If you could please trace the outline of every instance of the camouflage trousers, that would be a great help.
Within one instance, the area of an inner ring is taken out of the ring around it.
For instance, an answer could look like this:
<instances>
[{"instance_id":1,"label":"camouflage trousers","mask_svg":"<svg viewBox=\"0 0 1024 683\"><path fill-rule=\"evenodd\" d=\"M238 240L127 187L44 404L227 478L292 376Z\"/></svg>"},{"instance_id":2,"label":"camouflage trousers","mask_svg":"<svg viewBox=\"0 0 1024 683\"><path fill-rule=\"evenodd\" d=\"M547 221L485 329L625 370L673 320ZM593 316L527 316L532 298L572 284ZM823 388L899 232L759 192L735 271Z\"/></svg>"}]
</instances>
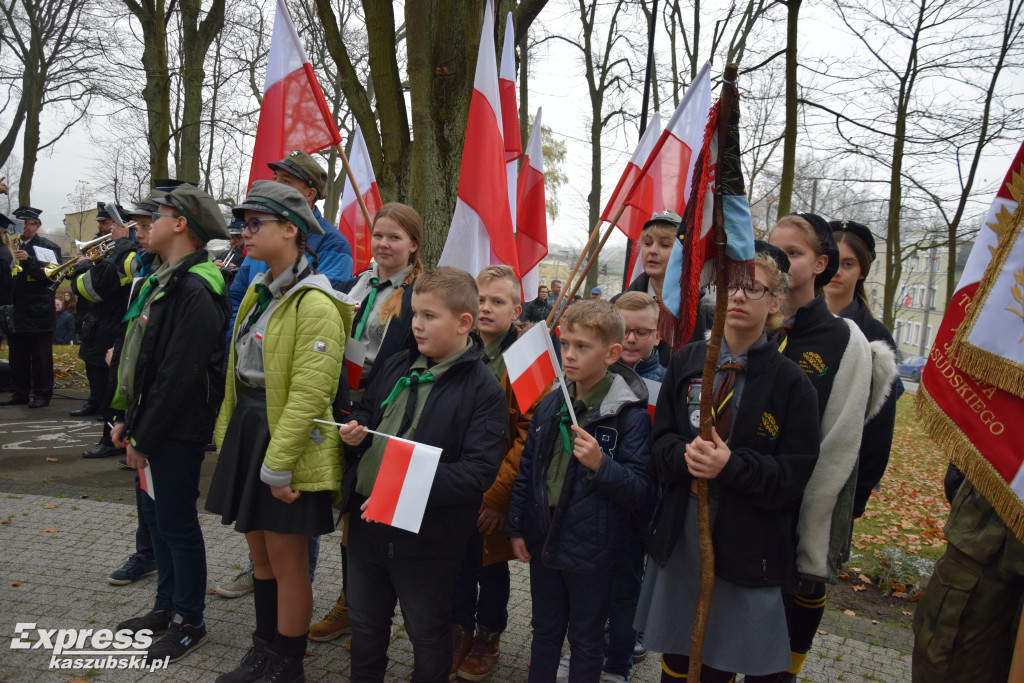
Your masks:
<instances>
[{"instance_id":1,"label":"camouflage trousers","mask_svg":"<svg viewBox=\"0 0 1024 683\"><path fill-rule=\"evenodd\" d=\"M1024 545L1008 529L989 504L968 481L963 484L955 497L946 529L949 546L938 563L913 616L915 640L912 662L912 680L916 683L1007 680L1024 594Z\"/></svg>"}]
</instances>

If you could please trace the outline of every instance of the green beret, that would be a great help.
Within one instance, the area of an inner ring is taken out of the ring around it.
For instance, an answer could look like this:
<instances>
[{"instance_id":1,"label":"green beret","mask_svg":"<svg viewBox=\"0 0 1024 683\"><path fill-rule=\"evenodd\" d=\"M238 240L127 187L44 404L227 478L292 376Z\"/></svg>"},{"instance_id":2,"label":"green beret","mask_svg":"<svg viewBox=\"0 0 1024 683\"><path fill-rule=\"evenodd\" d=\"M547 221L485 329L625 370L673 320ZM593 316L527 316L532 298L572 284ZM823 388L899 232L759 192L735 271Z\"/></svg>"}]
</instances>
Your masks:
<instances>
[{"instance_id":1,"label":"green beret","mask_svg":"<svg viewBox=\"0 0 1024 683\"><path fill-rule=\"evenodd\" d=\"M257 180L253 184L245 201L232 209L234 217L242 221L246 210L271 214L285 219L293 223L305 234L325 234L313 213L306 199L295 189L286 185L268 180Z\"/></svg>"},{"instance_id":2,"label":"green beret","mask_svg":"<svg viewBox=\"0 0 1024 683\"><path fill-rule=\"evenodd\" d=\"M183 184L159 197L154 196L156 192L151 196L155 203L173 208L186 218L188 227L199 236L204 243L214 239L229 239L229 233L219 206L214 198L199 188L187 184Z\"/></svg>"},{"instance_id":3,"label":"green beret","mask_svg":"<svg viewBox=\"0 0 1024 683\"><path fill-rule=\"evenodd\" d=\"M290 155L279 161L268 163L268 167L272 170L282 170L296 176L310 187L317 190L317 199L323 199L326 193L327 179L327 173L313 157L301 150L294 150Z\"/></svg>"}]
</instances>

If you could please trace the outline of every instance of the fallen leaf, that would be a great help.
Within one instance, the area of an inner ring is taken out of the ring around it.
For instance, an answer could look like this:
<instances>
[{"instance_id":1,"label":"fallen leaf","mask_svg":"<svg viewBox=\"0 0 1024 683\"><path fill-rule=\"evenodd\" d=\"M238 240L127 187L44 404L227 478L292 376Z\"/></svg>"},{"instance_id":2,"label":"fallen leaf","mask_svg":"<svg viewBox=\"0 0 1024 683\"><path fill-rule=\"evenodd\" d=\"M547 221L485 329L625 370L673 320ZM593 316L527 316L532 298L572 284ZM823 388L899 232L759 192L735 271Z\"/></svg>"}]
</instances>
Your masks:
<instances>
[{"instance_id":1,"label":"fallen leaf","mask_svg":"<svg viewBox=\"0 0 1024 683\"><path fill-rule=\"evenodd\" d=\"M48 502L42 505L43 508L48 509L55 509L59 506L56 503Z\"/></svg>"},{"instance_id":2,"label":"fallen leaf","mask_svg":"<svg viewBox=\"0 0 1024 683\"><path fill-rule=\"evenodd\" d=\"M205 593L207 595L211 595L215 593L216 592L212 589L207 589Z\"/></svg>"},{"instance_id":3,"label":"fallen leaf","mask_svg":"<svg viewBox=\"0 0 1024 683\"><path fill-rule=\"evenodd\" d=\"M851 567L850 570L852 572L856 573L860 573L862 569L858 568Z\"/></svg>"},{"instance_id":4,"label":"fallen leaf","mask_svg":"<svg viewBox=\"0 0 1024 683\"><path fill-rule=\"evenodd\" d=\"M0 524L7 525L11 524L11 520L9 519L3 519L5 520L0 520Z\"/></svg>"},{"instance_id":5,"label":"fallen leaf","mask_svg":"<svg viewBox=\"0 0 1024 683\"><path fill-rule=\"evenodd\" d=\"M116 497L115 500L118 501L122 501L123 499L123 497Z\"/></svg>"},{"instance_id":6,"label":"fallen leaf","mask_svg":"<svg viewBox=\"0 0 1024 683\"><path fill-rule=\"evenodd\" d=\"M58 531L58 529L54 528L47 528L43 529L44 534L45 533L54 533Z\"/></svg>"},{"instance_id":7,"label":"fallen leaf","mask_svg":"<svg viewBox=\"0 0 1024 683\"><path fill-rule=\"evenodd\" d=\"M305 653L304 657L313 657L314 655L313 653L307 650Z\"/></svg>"},{"instance_id":8,"label":"fallen leaf","mask_svg":"<svg viewBox=\"0 0 1024 683\"><path fill-rule=\"evenodd\" d=\"M22 584L18 581L11 581L10 584L11 587L20 587L21 585Z\"/></svg>"},{"instance_id":9,"label":"fallen leaf","mask_svg":"<svg viewBox=\"0 0 1024 683\"><path fill-rule=\"evenodd\" d=\"M848 610L844 610L844 614L848 616L856 616L856 613L852 610L846 609Z\"/></svg>"},{"instance_id":10,"label":"fallen leaf","mask_svg":"<svg viewBox=\"0 0 1024 683\"><path fill-rule=\"evenodd\" d=\"M907 599L909 595L905 592L895 591L892 593L892 597L902 599Z\"/></svg>"},{"instance_id":11,"label":"fallen leaf","mask_svg":"<svg viewBox=\"0 0 1024 683\"><path fill-rule=\"evenodd\" d=\"M879 623L878 620L876 620L872 619L871 622L873 625L877 625Z\"/></svg>"},{"instance_id":12,"label":"fallen leaf","mask_svg":"<svg viewBox=\"0 0 1024 683\"><path fill-rule=\"evenodd\" d=\"M839 574L837 579L844 580L848 580L850 579L850 575L848 574Z\"/></svg>"},{"instance_id":13,"label":"fallen leaf","mask_svg":"<svg viewBox=\"0 0 1024 683\"><path fill-rule=\"evenodd\" d=\"M58 459L53 457L47 457L44 459L48 462L58 462Z\"/></svg>"},{"instance_id":14,"label":"fallen leaf","mask_svg":"<svg viewBox=\"0 0 1024 683\"><path fill-rule=\"evenodd\" d=\"M817 629L817 634L822 635L828 635L828 632L824 630L820 629Z\"/></svg>"},{"instance_id":15,"label":"fallen leaf","mask_svg":"<svg viewBox=\"0 0 1024 683\"><path fill-rule=\"evenodd\" d=\"M866 587L862 585L854 585L856 586L852 586L852 590L858 592L866 590Z\"/></svg>"},{"instance_id":16,"label":"fallen leaf","mask_svg":"<svg viewBox=\"0 0 1024 683\"><path fill-rule=\"evenodd\" d=\"M906 616L910 616L913 614L909 611L905 610L901 610L902 615Z\"/></svg>"},{"instance_id":17,"label":"fallen leaf","mask_svg":"<svg viewBox=\"0 0 1024 683\"><path fill-rule=\"evenodd\" d=\"M862 573L858 574L858 579L864 583L867 584L871 585L873 583L872 581L869 577Z\"/></svg>"},{"instance_id":18,"label":"fallen leaf","mask_svg":"<svg viewBox=\"0 0 1024 683\"><path fill-rule=\"evenodd\" d=\"M892 585L893 590L896 592L907 592L907 587L904 583L898 582L894 582Z\"/></svg>"},{"instance_id":19,"label":"fallen leaf","mask_svg":"<svg viewBox=\"0 0 1024 683\"><path fill-rule=\"evenodd\" d=\"M86 499L89 498L89 494L83 494L79 497L82 499Z\"/></svg>"}]
</instances>

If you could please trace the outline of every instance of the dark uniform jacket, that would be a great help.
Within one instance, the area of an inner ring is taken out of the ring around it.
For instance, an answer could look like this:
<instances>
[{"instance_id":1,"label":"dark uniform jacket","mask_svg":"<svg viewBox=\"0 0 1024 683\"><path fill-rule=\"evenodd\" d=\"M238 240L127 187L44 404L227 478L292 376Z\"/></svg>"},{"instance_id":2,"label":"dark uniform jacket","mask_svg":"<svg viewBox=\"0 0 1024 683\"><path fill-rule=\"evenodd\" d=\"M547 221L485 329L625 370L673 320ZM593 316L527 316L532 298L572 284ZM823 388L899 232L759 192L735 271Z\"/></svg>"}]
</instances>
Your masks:
<instances>
[{"instance_id":1,"label":"dark uniform jacket","mask_svg":"<svg viewBox=\"0 0 1024 683\"><path fill-rule=\"evenodd\" d=\"M412 317L412 305L411 301L415 280L404 287L399 314L390 320L369 374L362 377L360 383L363 388L367 387L375 380L385 362L393 355L410 347L412 338L410 332ZM364 271L355 277L336 288L343 293L348 294L368 271ZM357 329L362 316L366 311L366 299L356 309L352 325L353 333ZM389 288L384 290L381 294L385 299L391 296L393 290ZM413 353L415 354L415 344L412 344Z\"/></svg>"},{"instance_id":2,"label":"dark uniform jacket","mask_svg":"<svg viewBox=\"0 0 1024 683\"><path fill-rule=\"evenodd\" d=\"M796 573L796 519L804 490L819 453L819 431L815 390L801 369L779 353L776 345L769 343L749 349L745 383L729 439L731 455L722 471L710 484L719 504L712 531L716 575L738 585L759 587L789 584ZM673 356L663 382L654 417L652 450L662 493L651 528L649 548L651 558L664 566L674 551L683 532L692 479L684 458L685 448L698 433L691 425L691 401L699 403L700 385L706 353L706 342L693 342Z\"/></svg>"},{"instance_id":3,"label":"dark uniform jacket","mask_svg":"<svg viewBox=\"0 0 1024 683\"><path fill-rule=\"evenodd\" d=\"M54 306L54 293L51 289L52 282L46 276L43 269L50 264L36 258L34 246L53 250L59 264L61 260L61 250L56 244L37 233L32 239L21 242L20 248L28 253L28 258L20 263L22 270L13 280L12 297L15 332L27 333L53 331L55 325Z\"/></svg>"},{"instance_id":4,"label":"dark uniform jacket","mask_svg":"<svg viewBox=\"0 0 1024 683\"><path fill-rule=\"evenodd\" d=\"M123 338L125 329L123 318L127 311L133 279L137 275L140 264L136 257L137 242L126 237L118 240L112 252L95 264L85 261L76 266L72 284L73 291L79 296L79 312L82 323L80 333L81 345L79 355L86 363L97 365L105 364L106 351Z\"/></svg>"},{"instance_id":5,"label":"dark uniform jacket","mask_svg":"<svg viewBox=\"0 0 1024 683\"><path fill-rule=\"evenodd\" d=\"M462 557L467 540L475 528L483 495L494 481L505 453L508 425L508 408L505 394L498 380L481 360L482 344L473 339L473 345L441 375L429 393L411 440L440 448L442 452L418 534L382 524L367 524L364 531L378 543L387 545L390 557L416 557L447 558ZM396 353L379 365L375 362L376 378L353 408L349 419L373 429L380 423L385 409L381 405L401 377L409 375L412 364L419 354L412 344L410 349ZM355 514L366 499L358 493L350 492L348 509ZM369 434L360 446L352 450L361 458L376 437ZM350 470L354 475L359 467L356 462ZM350 480L345 488L351 488L356 482Z\"/></svg>"}]
</instances>

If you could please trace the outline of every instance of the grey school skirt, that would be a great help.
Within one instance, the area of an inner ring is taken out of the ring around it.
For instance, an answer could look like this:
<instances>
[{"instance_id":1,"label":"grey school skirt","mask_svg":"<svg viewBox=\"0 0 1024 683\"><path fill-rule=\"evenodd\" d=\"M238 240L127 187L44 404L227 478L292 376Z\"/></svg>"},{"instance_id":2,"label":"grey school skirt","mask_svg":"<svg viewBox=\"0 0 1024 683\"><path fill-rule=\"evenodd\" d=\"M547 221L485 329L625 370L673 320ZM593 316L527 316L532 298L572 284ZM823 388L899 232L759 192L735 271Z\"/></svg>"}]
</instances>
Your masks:
<instances>
[{"instance_id":1,"label":"grey school skirt","mask_svg":"<svg viewBox=\"0 0 1024 683\"><path fill-rule=\"evenodd\" d=\"M792 666L784 604L780 587L752 588L739 586L716 576L703 651L703 664L722 671L758 675L766 675L787 670ZM654 652L688 655L700 584L700 562L696 494L690 493L684 531L665 567L649 561L636 613L634 627L644 633L643 645ZM718 503L712 498L712 520Z\"/></svg>"},{"instance_id":2,"label":"grey school skirt","mask_svg":"<svg viewBox=\"0 0 1024 683\"><path fill-rule=\"evenodd\" d=\"M269 486L259 478L270 436L266 410L265 390L246 388L238 393L236 406L228 425L205 506L208 511L220 515L223 524L234 524L235 530L244 533L261 530L284 534L315 536L331 533L334 529L331 495L330 491L302 492L298 499L289 504L274 497Z\"/></svg>"}]
</instances>

